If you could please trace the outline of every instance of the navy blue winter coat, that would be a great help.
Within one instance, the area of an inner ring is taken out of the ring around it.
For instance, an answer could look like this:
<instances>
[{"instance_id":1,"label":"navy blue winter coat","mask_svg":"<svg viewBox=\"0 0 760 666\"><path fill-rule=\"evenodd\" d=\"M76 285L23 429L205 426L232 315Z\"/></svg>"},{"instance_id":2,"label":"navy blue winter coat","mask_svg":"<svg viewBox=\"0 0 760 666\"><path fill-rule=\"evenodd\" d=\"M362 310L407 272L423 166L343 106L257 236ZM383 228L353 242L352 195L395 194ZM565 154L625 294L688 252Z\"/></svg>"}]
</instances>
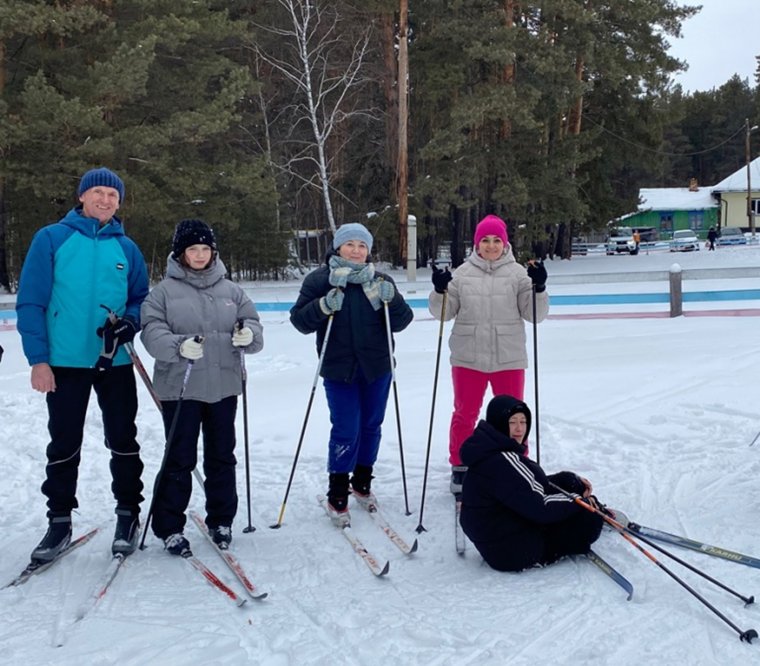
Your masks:
<instances>
[{"instance_id":1,"label":"navy blue winter coat","mask_svg":"<svg viewBox=\"0 0 760 666\"><path fill-rule=\"evenodd\" d=\"M391 371L391 363L385 319L385 307L375 311L360 284L348 284L344 289L344 300L341 310L335 313L328 343L320 373L322 377L337 381L354 382L359 369L368 383ZM320 307L319 300L333 288L329 283L330 267L323 266L310 273L304 280L297 301L290 311L290 319L296 329L305 334L317 332L317 352L321 353L327 326L328 317ZM413 312L397 290L388 307L391 331L395 333L404 330L413 320ZM375 276L393 283L392 277L376 271Z\"/></svg>"}]
</instances>

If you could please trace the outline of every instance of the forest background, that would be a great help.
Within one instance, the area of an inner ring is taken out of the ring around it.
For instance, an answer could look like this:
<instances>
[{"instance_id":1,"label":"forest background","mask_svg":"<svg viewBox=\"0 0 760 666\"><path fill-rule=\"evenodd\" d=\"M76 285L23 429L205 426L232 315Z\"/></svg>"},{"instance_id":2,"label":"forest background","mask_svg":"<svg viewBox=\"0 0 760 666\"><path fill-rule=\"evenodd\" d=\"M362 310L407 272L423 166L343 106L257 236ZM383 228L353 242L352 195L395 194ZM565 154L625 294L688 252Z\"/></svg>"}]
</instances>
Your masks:
<instances>
[{"instance_id":1,"label":"forest background","mask_svg":"<svg viewBox=\"0 0 760 666\"><path fill-rule=\"evenodd\" d=\"M366 221L376 238L373 258L399 265L405 258L405 210L417 218L417 263L423 266L447 242L455 264L461 261L474 224L487 212L503 216L521 254L553 235L560 255L569 253L571 238L604 228L611 219L636 209L639 187L687 186L691 177L708 186L745 165L745 132L760 119L760 65L752 83L735 76L716 89L685 94L671 77L685 65L668 54L668 43L699 8L664 0L545 0L537 2L506 0L386 0L272 0L259 2L231 0L5 0L0 7L0 287L13 292L31 235L70 210L80 175L91 166L107 165L122 175L128 189L119 215L143 251L153 279L162 276L174 226L183 217L203 218L214 226L228 269L239 279L277 279L302 260L303 238L330 235L342 221Z\"/></svg>"}]
</instances>

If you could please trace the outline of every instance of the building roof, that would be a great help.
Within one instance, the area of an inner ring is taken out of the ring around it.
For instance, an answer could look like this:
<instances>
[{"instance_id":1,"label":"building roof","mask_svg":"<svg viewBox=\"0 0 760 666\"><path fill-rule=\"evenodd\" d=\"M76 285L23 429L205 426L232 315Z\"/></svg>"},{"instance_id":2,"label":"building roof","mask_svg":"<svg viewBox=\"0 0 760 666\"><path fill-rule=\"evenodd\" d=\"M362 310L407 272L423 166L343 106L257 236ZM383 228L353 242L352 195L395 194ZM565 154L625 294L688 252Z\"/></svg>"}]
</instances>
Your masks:
<instances>
[{"instance_id":1,"label":"building roof","mask_svg":"<svg viewBox=\"0 0 760 666\"><path fill-rule=\"evenodd\" d=\"M712 196L713 187L701 187L692 192L689 188L640 188L639 193L639 200L638 211L642 212L652 210L702 210L719 206Z\"/></svg>"},{"instance_id":2,"label":"building roof","mask_svg":"<svg viewBox=\"0 0 760 666\"><path fill-rule=\"evenodd\" d=\"M712 192L747 192L747 168L744 166L711 188ZM751 186L753 191L760 190L760 156L750 162L750 170Z\"/></svg>"}]
</instances>

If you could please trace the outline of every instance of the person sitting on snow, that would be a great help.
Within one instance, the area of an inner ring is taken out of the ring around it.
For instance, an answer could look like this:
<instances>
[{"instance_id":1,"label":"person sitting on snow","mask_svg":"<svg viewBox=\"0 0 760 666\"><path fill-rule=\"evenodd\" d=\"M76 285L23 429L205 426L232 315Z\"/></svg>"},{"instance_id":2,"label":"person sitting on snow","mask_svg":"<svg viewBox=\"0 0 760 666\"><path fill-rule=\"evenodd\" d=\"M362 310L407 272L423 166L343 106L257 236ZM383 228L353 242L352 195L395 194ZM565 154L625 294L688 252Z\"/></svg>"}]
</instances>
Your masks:
<instances>
[{"instance_id":1,"label":"person sitting on snow","mask_svg":"<svg viewBox=\"0 0 760 666\"><path fill-rule=\"evenodd\" d=\"M518 571L538 565L547 565L566 555L587 553L600 534L604 518L575 503L575 497L583 497L596 506L590 482L572 472L564 471L548 476L538 463L526 457L526 443L531 427L531 412L525 403L511 396L499 395L490 400L485 421L480 421L472 434L463 444L460 451L463 464L469 466L463 484L463 499L460 522L465 533L488 564L498 571ZM573 494L571 498L557 490L552 483Z\"/></svg>"}]
</instances>

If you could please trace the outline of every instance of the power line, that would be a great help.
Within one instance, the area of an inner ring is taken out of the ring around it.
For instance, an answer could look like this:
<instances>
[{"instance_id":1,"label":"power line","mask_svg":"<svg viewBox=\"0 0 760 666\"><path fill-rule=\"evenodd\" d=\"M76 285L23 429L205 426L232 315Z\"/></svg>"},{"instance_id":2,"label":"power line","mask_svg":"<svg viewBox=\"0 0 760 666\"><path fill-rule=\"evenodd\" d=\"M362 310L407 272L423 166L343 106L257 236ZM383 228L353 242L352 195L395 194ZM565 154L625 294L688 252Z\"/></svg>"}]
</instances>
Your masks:
<instances>
[{"instance_id":1,"label":"power line","mask_svg":"<svg viewBox=\"0 0 760 666\"><path fill-rule=\"evenodd\" d=\"M709 148L698 151L685 153L661 151L631 140L624 137L595 122L588 115L584 115L584 119L620 141L627 144L657 155L673 157L687 157L705 154L716 150L729 142L746 129L744 125L740 126L739 129L723 141Z\"/></svg>"}]
</instances>

